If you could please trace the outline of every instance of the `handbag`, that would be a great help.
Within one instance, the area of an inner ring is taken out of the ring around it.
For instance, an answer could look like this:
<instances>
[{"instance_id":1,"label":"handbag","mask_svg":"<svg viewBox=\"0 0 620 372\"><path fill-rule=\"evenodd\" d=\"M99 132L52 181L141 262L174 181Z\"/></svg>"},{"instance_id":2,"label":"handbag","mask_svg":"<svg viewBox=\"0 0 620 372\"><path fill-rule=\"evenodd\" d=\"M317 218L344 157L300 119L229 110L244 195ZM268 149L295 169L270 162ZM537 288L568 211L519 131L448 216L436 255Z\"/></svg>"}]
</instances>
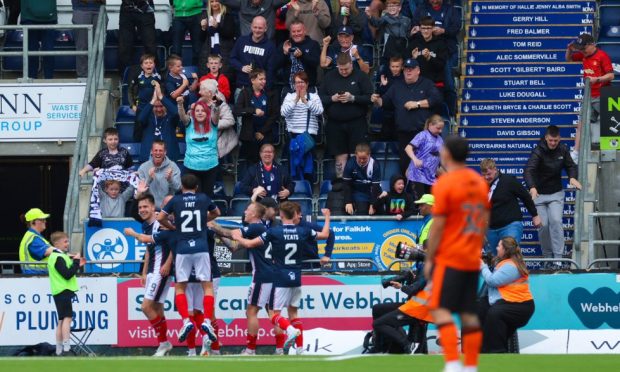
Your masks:
<instances>
[{"instance_id":1,"label":"handbag","mask_svg":"<svg viewBox=\"0 0 620 372\"><path fill-rule=\"evenodd\" d=\"M311 115L310 109L308 109L307 114L307 119L306 128L304 132L298 135L301 137L301 143L303 144L304 154L312 150L315 146L315 141L313 136L308 132L310 115ZM310 98L309 93L308 91L307 96L308 102Z\"/></svg>"}]
</instances>

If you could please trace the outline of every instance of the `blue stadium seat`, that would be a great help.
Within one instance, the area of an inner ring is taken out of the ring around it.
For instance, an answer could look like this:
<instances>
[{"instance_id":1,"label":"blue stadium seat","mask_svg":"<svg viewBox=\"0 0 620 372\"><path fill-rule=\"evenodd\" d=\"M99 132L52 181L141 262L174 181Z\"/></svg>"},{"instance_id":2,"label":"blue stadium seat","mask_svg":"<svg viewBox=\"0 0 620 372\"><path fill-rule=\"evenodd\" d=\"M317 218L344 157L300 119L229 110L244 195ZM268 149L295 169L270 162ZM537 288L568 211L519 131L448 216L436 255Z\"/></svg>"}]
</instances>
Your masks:
<instances>
[{"instance_id":1,"label":"blue stadium seat","mask_svg":"<svg viewBox=\"0 0 620 372\"><path fill-rule=\"evenodd\" d=\"M302 214L305 215L313 214L314 210L313 198L301 197L289 197L288 201L295 202L299 204L300 204Z\"/></svg>"},{"instance_id":2,"label":"blue stadium seat","mask_svg":"<svg viewBox=\"0 0 620 372\"><path fill-rule=\"evenodd\" d=\"M193 73L194 73L198 74L198 70L199 71L197 66L190 65L188 66L184 66L183 69L183 73L187 76L185 77L191 78L192 74Z\"/></svg>"},{"instance_id":3,"label":"blue stadium seat","mask_svg":"<svg viewBox=\"0 0 620 372\"><path fill-rule=\"evenodd\" d=\"M295 186L294 191L292 196L295 197L307 197L312 198L313 195L312 188L311 184L306 180L295 180Z\"/></svg>"},{"instance_id":4,"label":"blue stadium seat","mask_svg":"<svg viewBox=\"0 0 620 372\"><path fill-rule=\"evenodd\" d=\"M330 192L332 187L332 183L331 180L324 180L321 184L319 193L319 197L325 196L326 197L329 192Z\"/></svg>"},{"instance_id":5,"label":"blue stadium seat","mask_svg":"<svg viewBox=\"0 0 620 372\"><path fill-rule=\"evenodd\" d=\"M115 127L119 132L119 139L120 143L125 143L132 142L133 140L134 123L132 122L117 122L115 123Z\"/></svg>"},{"instance_id":6,"label":"blue stadium seat","mask_svg":"<svg viewBox=\"0 0 620 372\"><path fill-rule=\"evenodd\" d=\"M387 179L389 180L392 176L396 174L400 174L400 163L398 159L387 159L382 165L382 179Z\"/></svg>"},{"instance_id":7,"label":"blue stadium seat","mask_svg":"<svg viewBox=\"0 0 620 372\"><path fill-rule=\"evenodd\" d=\"M214 185L214 199L227 199L229 198L225 191L225 187L223 181L216 181Z\"/></svg>"},{"instance_id":8,"label":"blue stadium seat","mask_svg":"<svg viewBox=\"0 0 620 372\"><path fill-rule=\"evenodd\" d=\"M228 214L231 216L243 216L244 211L248 204L249 203L251 202L250 198L246 197L235 197L231 200L230 204L230 208Z\"/></svg>"},{"instance_id":9,"label":"blue stadium seat","mask_svg":"<svg viewBox=\"0 0 620 372\"><path fill-rule=\"evenodd\" d=\"M620 2L616 2L615 4L602 4L599 8L599 19L601 27L608 26L620 26Z\"/></svg>"},{"instance_id":10,"label":"blue stadium seat","mask_svg":"<svg viewBox=\"0 0 620 372\"><path fill-rule=\"evenodd\" d=\"M221 199L213 199L214 205L215 203L220 210L221 216L224 216L228 215L228 209L229 209L227 200Z\"/></svg>"},{"instance_id":11,"label":"blue stadium seat","mask_svg":"<svg viewBox=\"0 0 620 372\"><path fill-rule=\"evenodd\" d=\"M620 25L615 25L617 26L602 26L600 30L598 41L598 43L615 42L619 42L620 40Z\"/></svg>"},{"instance_id":12,"label":"blue stadium seat","mask_svg":"<svg viewBox=\"0 0 620 372\"><path fill-rule=\"evenodd\" d=\"M140 153L140 143L125 143L121 145L126 148L129 152L133 159L134 158L138 158Z\"/></svg>"},{"instance_id":13,"label":"blue stadium seat","mask_svg":"<svg viewBox=\"0 0 620 372\"><path fill-rule=\"evenodd\" d=\"M136 119L136 113L132 110L130 106L120 106L117 112L115 122L125 122L134 123Z\"/></svg>"},{"instance_id":14,"label":"blue stadium seat","mask_svg":"<svg viewBox=\"0 0 620 372\"><path fill-rule=\"evenodd\" d=\"M321 181L325 181L329 180L330 181L334 179L336 175L335 170L335 160L333 159L323 159L321 164L322 176Z\"/></svg>"},{"instance_id":15,"label":"blue stadium seat","mask_svg":"<svg viewBox=\"0 0 620 372\"><path fill-rule=\"evenodd\" d=\"M387 142L377 141L370 143L371 151L372 156L376 159L378 159L385 156L385 155L387 151Z\"/></svg>"},{"instance_id":16,"label":"blue stadium seat","mask_svg":"<svg viewBox=\"0 0 620 372\"><path fill-rule=\"evenodd\" d=\"M241 183L236 181L233 192L233 196L234 198L243 197L247 197L247 195L241 191Z\"/></svg>"},{"instance_id":17,"label":"blue stadium seat","mask_svg":"<svg viewBox=\"0 0 620 372\"><path fill-rule=\"evenodd\" d=\"M380 183L380 184L382 191L384 191L389 192L391 188L390 184L390 180L382 180Z\"/></svg>"},{"instance_id":18,"label":"blue stadium seat","mask_svg":"<svg viewBox=\"0 0 620 372\"><path fill-rule=\"evenodd\" d=\"M599 43L598 46L608 54L610 58L613 63L620 63L620 42L616 42L618 43Z\"/></svg>"},{"instance_id":19,"label":"blue stadium seat","mask_svg":"<svg viewBox=\"0 0 620 372\"><path fill-rule=\"evenodd\" d=\"M397 142L388 142L386 145L386 158L387 160L391 160L400 159L398 144Z\"/></svg>"}]
</instances>

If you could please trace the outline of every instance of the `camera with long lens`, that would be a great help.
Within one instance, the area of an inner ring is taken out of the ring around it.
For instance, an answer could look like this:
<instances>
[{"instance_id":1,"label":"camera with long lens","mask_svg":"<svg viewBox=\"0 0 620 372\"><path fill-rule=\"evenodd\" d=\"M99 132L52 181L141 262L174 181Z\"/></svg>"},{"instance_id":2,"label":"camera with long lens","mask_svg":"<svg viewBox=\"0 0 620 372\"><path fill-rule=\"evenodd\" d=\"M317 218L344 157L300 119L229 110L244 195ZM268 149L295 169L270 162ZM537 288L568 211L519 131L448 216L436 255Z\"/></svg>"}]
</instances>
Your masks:
<instances>
[{"instance_id":1,"label":"camera with long lens","mask_svg":"<svg viewBox=\"0 0 620 372\"><path fill-rule=\"evenodd\" d=\"M396 282L400 283L404 285L408 285L412 283L415 279L414 275L412 271L408 271L400 275L398 275L386 278L381 281L382 286L384 289L389 287L391 286L391 282Z\"/></svg>"},{"instance_id":2,"label":"camera with long lens","mask_svg":"<svg viewBox=\"0 0 620 372\"><path fill-rule=\"evenodd\" d=\"M425 251L418 245L410 245L404 242L399 242L396 248L395 257L402 260L416 262L425 261Z\"/></svg>"}]
</instances>

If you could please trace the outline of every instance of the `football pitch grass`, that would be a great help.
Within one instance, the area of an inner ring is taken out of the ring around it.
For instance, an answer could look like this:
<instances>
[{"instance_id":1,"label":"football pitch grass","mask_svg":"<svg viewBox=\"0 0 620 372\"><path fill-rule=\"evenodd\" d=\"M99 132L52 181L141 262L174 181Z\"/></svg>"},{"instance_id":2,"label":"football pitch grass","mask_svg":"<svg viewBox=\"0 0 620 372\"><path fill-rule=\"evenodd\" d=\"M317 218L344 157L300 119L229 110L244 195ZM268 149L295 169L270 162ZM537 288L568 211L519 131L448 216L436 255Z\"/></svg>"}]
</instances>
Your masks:
<instances>
[{"instance_id":1,"label":"football pitch grass","mask_svg":"<svg viewBox=\"0 0 620 372\"><path fill-rule=\"evenodd\" d=\"M172 357L161 358L143 357L47 358L0 358L0 370L10 372L48 371L113 372L156 372L227 371L242 372L248 371L257 372L267 371L314 372L358 372L371 371L375 372L418 371L441 371L443 367L443 360L441 356L378 355L368 356L357 356L326 357L316 356L259 356L251 357L227 356L202 358ZM614 355L528 355L509 354L505 355L481 355L479 371L519 372L540 371L618 371L620 367L620 356Z\"/></svg>"}]
</instances>

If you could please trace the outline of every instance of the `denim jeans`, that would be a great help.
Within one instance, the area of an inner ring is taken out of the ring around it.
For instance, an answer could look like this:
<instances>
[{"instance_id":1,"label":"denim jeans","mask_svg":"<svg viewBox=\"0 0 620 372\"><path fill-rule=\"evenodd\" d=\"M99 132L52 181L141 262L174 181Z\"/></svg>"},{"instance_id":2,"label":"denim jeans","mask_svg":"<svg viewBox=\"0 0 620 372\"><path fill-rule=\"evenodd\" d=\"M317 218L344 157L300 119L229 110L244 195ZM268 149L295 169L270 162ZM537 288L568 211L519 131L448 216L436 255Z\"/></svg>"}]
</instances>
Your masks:
<instances>
[{"instance_id":1,"label":"denim jeans","mask_svg":"<svg viewBox=\"0 0 620 372\"><path fill-rule=\"evenodd\" d=\"M199 57L202 45L201 46L200 35L202 31L200 23L201 19L201 15L199 13L198 15L186 17L174 17L172 25L172 54L175 54L182 58L182 48L185 37L185 32L189 30L190 34L192 47L192 65L198 66Z\"/></svg>"},{"instance_id":2,"label":"denim jeans","mask_svg":"<svg viewBox=\"0 0 620 372\"><path fill-rule=\"evenodd\" d=\"M491 253L495 256L497 255L497 246L500 240L505 237L513 237L519 245L520 243L523 231L523 226L521 221L515 221L503 227L496 229L489 229L486 235L487 241L487 245L484 250Z\"/></svg>"}]
</instances>

